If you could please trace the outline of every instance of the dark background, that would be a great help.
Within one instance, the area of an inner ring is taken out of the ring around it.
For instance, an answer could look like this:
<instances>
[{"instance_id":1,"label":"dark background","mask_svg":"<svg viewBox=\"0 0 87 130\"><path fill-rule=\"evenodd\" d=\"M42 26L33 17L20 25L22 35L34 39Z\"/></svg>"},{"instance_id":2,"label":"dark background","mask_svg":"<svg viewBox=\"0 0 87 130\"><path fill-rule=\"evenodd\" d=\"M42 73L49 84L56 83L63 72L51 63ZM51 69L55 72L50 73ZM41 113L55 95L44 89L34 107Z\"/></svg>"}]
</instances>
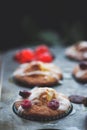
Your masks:
<instances>
[{"instance_id":1,"label":"dark background","mask_svg":"<svg viewBox=\"0 0 87 130\"><path fill-rule=\"evenodd\" d=\"M42 40L39 34L42 32L46 31L53 32L53 33L58 35L65 45L68 44L70 45L71 44L79 40L86 40L87 38L87 22L86 17L87 19L87 14L86 3L78 1L76 4L76 2L66 1L48 1L50 0L45 1L33 0L29 2L23 1L17 1L13 2L9 1L6 1L2 3L1 18L1 37L0 46L1 50L5 50L26 44L32 44L36 42L37 41Z\"/></svg>"}]
</instances>

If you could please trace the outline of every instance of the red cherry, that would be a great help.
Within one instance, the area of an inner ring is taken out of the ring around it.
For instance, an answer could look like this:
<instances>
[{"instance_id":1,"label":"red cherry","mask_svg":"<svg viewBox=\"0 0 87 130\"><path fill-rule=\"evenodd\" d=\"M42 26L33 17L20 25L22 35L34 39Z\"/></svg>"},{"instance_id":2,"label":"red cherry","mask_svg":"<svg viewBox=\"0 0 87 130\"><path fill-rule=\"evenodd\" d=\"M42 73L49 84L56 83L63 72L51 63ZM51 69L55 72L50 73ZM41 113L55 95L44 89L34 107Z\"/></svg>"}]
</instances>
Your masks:
<instances>
[{"instance_id":1,"label":"red cherry","mask_svg":"<svg viewBox=\"0 0 87 130\"><path fill-rule=\"evenodd\" d=\"M40 61L44 62L48 62L48 63L53 61L53 56L49 53L46 52L46 53L41 54L37 56L37 60Z\"/></svg>"},{"instance_id":2,"label":"red cherry","mask_svg":"<svg viewBox=\"0 0 87 130\"><path fill-rule=\"evenodd\" d=\"M25 90L21 91L19 91L19 95L23 97L24 98L26 98L30 96L31 92L29 92Z\"/></svg>"},{"instance_id":3,"label":"red cherry","mask_svg":"<svg viewBox=\"0 0 87 130\"><path fill-rule=\"evenodd\" d=\"M49 52L49 50L48 46L44 45L41 45L37 46L35 50L35 54L37 55L47 52Z\"/></svg>"},{"instance_id":4,"label":"red cherry","mask_svg":"<svg viewBox=\"0 0 87 130\"><path fill-rule=\"evenodd\" d=\"M30 49L24 49L20 51L15 54L15 59L20 63L24 63L32 61L34 58L34 52Z\"/></svg>"},{"instance_id":5,"label":"red cherry","mask_svg":"<svg viewBox=\"0 0 87 130\"><path fill-rule=\"evenodd\" d=\"M24 100L21 104L22 108L25 109L29 109L32 105L31 101L27 100Z\"/></svg>"},{"instance_id":6,"label":"red cherry","mask_svg":"<svg viewBox=\"0 0 87 130\"><path fill-rule=\"evenodd\" d=\"M27 50L22 50L21 53L22 59L23 57L26 61L30 61L33 60L34 56L34 52L30 49L25 49Z\"/></svg>"},{"instance_id":7,"label":"red cherry","mask_svg":"<svg viewBox=\"0 0 87 130\"><path fill-rule=\"evenodd\" d=\"M49 107L54 110L58 109L59 105L59 102L55 99L54 99L48 103L48 107Z\"/></svg>"}]
</instances>

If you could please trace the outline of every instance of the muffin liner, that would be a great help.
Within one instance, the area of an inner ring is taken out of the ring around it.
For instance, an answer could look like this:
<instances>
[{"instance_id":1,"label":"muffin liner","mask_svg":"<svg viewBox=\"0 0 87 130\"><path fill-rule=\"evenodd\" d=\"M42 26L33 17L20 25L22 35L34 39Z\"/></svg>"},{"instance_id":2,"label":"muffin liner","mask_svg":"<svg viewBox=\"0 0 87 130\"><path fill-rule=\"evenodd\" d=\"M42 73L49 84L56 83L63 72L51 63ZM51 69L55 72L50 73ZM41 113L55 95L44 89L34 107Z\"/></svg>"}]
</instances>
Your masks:
<instances>
[{"instance_id":1,"label":"muffin liner","mask_svg":"<svg viewBox=\"0 0 87 130\"><path fill-rule=\"evenodd\" d=\"M56 116L52 116L48 117L49 116L45 117L47 116L41 116L37 115L39 116L33 115L29 115L27 116L21 113L19 113L15 106L15 104L13 104L12 108L14 113L18 116L24 119L30 120L33 121L51 121L55 120L60 119L67 116L71 113L73 109L73 105L71 103L71 107L64 113Z\"/></svg>"}]
</instances>

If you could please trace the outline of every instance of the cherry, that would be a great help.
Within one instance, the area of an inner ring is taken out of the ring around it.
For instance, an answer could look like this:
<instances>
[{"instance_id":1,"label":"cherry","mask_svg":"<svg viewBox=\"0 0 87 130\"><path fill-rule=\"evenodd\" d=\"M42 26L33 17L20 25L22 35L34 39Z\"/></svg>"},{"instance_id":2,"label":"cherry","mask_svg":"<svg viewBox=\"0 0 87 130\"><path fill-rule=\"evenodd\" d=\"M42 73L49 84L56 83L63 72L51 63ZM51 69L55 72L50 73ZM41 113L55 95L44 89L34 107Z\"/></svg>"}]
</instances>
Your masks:
<instances>
[{"instance_id":1,"label":"cherry","mask_svg":"<svg viewBox=\"0 0 87 130\"><path fill-rule=\"evenodd\" d=\"M46 52L46 53L41 54L37 56L37 60L39 61L46 62L52 62L53 61L53 57L50 53Z\"/></svg>"},{"instance_id":2,"label":"cherry","mask_svg":"<svg viewBox=\"0 0 87 130\"><path fill-rule=\"evenodd\" d=\"M24 100L21 104L22 108L25 109L29 109L32 105L31 101L27 100Z\"/></svg>"},{"instance_id":3,"label":"cherry","mask_svg":"<svg viewBox=\"0 0 87 130\"><path fill-rule=\"evenodd\" d=\"M54 57L49 48L47 47L49 46L47 46L43 44L44 45L40 45L36 47L35 51L33 51L33 50L29 48L30 49L24 49L20 51L15 54L14 59L20 63L24 63L34 61L35 60L45 62L52 62L54 58Z\"/></svg>"},{"instance_id":4,"label":"cherry","mask_svg":"<svg viewBox=\"0 0 87 130\"><path fill-rule=\"evenodd\" d=\"M55 99L51 100L48 104L48 108L49 107L54 110L58 109L59 105L59 102Z\"/></svg>"},{"instance_id":5,"label":"cherry","mask_svg":"<svg viewBox=\"0 0 87 130\"><path fill-rule=\"evenodd\" d=\"M15 58L19 63L23 63L32 61L34 58L34 52L30 49L24 49L16 53L14 57L15 57Z\"/></svg>"},{"instance_id":6,"label":"cherry","mask_svg":"<svg viewBox=\"0 0 87 130\"><path fill-rule=\"evenodd\" d=\"M83 70L87 69L87 62L85 61L84 61L79 64L79 65L82 70Z\"/></svg>"},{"instance_id":7,"label":"cherry","mask_svg":"<svg viewBox=\"0 0 87 130\"><path fill-rule=\"evenodd\" d=\"M37 55L47 52L49 52L49 50L48 46L47 46L43 44L44 45L41 45L37 46L35 50L35 54Z\"/></svg>"},{"instance_id":8,"label":"cherry","mask_svg":"<svg viewBox=\"0 0 87 130\"><path fill-rule=\"evenodd\" d=\"M24 98L26 98L30 96L31 92L29 92L25 90L21 91L19 91L19 95L23 97Z\"/></svg>"}]
</instances>

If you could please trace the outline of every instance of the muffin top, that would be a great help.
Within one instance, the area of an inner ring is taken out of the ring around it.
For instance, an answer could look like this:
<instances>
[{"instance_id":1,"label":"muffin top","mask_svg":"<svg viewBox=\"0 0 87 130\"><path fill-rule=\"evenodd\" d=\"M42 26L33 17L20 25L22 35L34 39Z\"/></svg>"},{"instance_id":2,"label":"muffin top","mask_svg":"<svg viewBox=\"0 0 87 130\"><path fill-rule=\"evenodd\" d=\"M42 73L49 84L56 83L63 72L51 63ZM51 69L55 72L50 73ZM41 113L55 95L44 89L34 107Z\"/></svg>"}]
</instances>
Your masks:
<instances>
[{"instance_id":1,"label":"muffin top","mask_svg":"<svg viewBox=\"0 0 87 130\"><path fill-rule=\"evenodd\" d=\"M43 106L46 106L50 108L50 109L57 110L66 111L69 107L70 105L71 107L71 104L69 100L68 101L68 97L61 93L59 93L55 90L51 88L45 87L44 88L40 87L38 87L40 88L36 87L29 92L30 94L29 96L25 98L24 96L26 95L26 92L21 92L22 94L19 93L20 96L21 94L21 99L20 97L15 101L24 101L26 99L30 101L33 107L33 105L36 105L40 107ZM32 110L32 107L31 108Z\"/></svg>"},{"instance_id":2,"label":"muffin top","mask_svg":"<svg viewBox=\"0 0 87 130\"><path fill-rule=\"evenodd\" d=\"M81 41L77 43L76 44L71 46L67 48L65 52L66 56L70 57L70 58L78 60L87 60L87 41Z\"/></svg>"},{"instance_id":3,"label":"muffin top","mask_svg":"<svg viewBox=\"0 0 87 130\"><path fill-rule=\"evenodd\" d=\"M47 78L51 77L57 80L60 80L62 77L62 73L60 69L58 69L60 68L51 63L45 63L38 61L34 61L32 62L23 64L19 66L17 70L13 73L13 76L18 76L25 77L23 76L34 77L36 75L41 76L45 76L45 78Z\"/></svg>"}]
</instances>

